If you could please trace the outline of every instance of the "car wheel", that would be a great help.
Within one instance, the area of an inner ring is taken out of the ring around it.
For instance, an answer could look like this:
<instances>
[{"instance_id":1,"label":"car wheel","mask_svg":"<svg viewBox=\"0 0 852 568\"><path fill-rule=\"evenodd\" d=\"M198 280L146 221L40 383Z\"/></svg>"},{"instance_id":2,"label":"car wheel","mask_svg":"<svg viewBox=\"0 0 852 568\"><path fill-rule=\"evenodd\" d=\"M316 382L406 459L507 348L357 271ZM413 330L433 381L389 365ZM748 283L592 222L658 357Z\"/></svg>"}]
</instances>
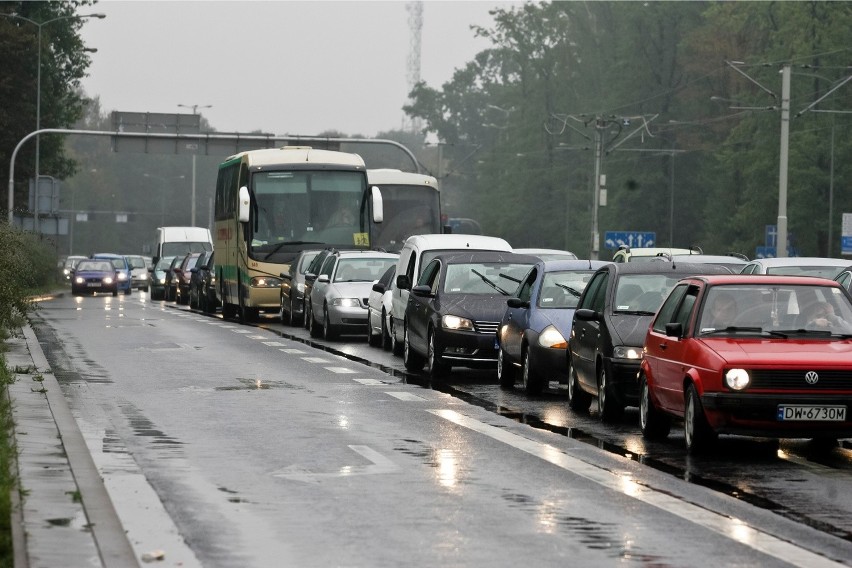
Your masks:
<instances>
[{"instance_id":1,"label":"car wheel","mask_svg":"<svg viewBox=\"0 0 852 568\"><path fill-rule=\"evenodd\" d=\"M525 393L533 395L540 394L543 389L544 385L543 379L531 369L530 352L528 347L523 353L522 362L522 376Z\"/></svg>"},{"instance_id":2,"label":"car wheel","mask_svg":"<svg viewBox=\"0 0 852 568\"><path fill-rule=\"evenodd\" d=\"M514 367L508 360L508 355L506 355L504 350L501 345L498 351L497 373L499 386L505 389L511 389L514 385L516 371Z\"/></svg>"},{"instance_id":3,"label":"car wheel","mask_svg":"<svg viewBox=\"0 0 852 568\"><path fill-rule=\"evenodd\" d=\"M367 323L366 327L367 331L367 339L370 346L376 347L381 346L382 342L382 338L381 334L374 334L371 321L371 309L368 307Z\"/></svg>"},{"instance_id":4,"label":"car wheel","mask_svg":"<svg viewBox=\"0 0 852 568\"><path fill-rule=\"evenodd\" d=\"M429 336L427 359L429 368L429 374L432 379L435 379L443 377L449 374L451 367L442 361L440 356L437 351L435 335L434 331L430 329Z\"/></svg>"},{"instance_id":5,"label":"car wheel","mask_svg":"<svg viewBox=\"0 0 852 568\"><path fill-rule=\"evenodd\" d=\"M598 373L598 390L597 403L599 416L602 421L607 422L612 422L617 420L623 415L624 407L618 403L612 395L607 371L605 366L602 361Z\"/></svg>"},{"instance_id":6,"label":"car wheel","mask_svg":"<svg viewBox=\"0 0 852 568\"><path fill-rule=\"evenodd\" d=\"M322 328L319 321L317 321L314 317L312 310L311 312L310 320L308 324L308 328L310 336L315 338L319 338L322 334Z\"/></svg>"},{"instance_id":7,"label":"car wheel","mask_svg":"<svg viewBox=\"0 0 852 568\"><path fill-rule=\"evenodd\" d=\"M694 385L690 384L687 388L685 395L684 434L686 447L688 454L697 454L707 450L715 440L717 436L708 424L696 389Z\"/></svg>"},{"instance_id":8,"label":"car wheel","mask_svg":"<svg viewBox=\"0 0 852 568\"><path fill-rule=\"evenodd\" d=\"M404 327L403 340L403 360L405 368L410 371L417 371L422 370L424 364L424 360L422 356L414 352L410 345L407 327Z\"/></svg>"},{"instance_id":9,"label":"car wheel","mask_svg":"<svg viewBox=\"0 0 852 568\"><path fill-rule=\"evenodd\" d=\"M387 316L385 311L383 309L381 317L381 345L383 350L391 350L392 348L391 337L387 325Z\"/></svg>"},{"instance_id":10,"label":"car wheel","mask_svg":"<svg viewBox=\"0 0 852 568\"><path fill-rule=\"evenodd\" d=\"M298 320L295 314L295 307L293 298L290 295L289 303L289 307L287 321L288 325L294 327L298 325Z\"/></svg>"},{"instance_id":11,"label":"car wheel","mask_svg":"<svg viewBox=\"0 0 852 568\"><path fill-rule=\"evenodd\" d=\"M647 439L663 439L667 437L671 428L671 416L662 412L655 406L651 398L646 377L641 374L640 383L640 427L644 437Z\"/></svg>"},{"instance_id":12,"label":"car wheel","mask_svg":"<svg viewBox=\"0 0 852 568\"><path fill-rule=\"evenodd\" d=\"M572 364L571 357L568 355L568 404L571 409L576 412L588 412L591 404L591 396L580 387L576 371Z\"/></svg>"},{"instance_id":13,"label":"car wheel","mask_svg":"<svg viewBox=\"0 0 852 568\"><path fill-rule=\"evenodd\" d=\"M113 290L112 292L112 296L116 297L118 296L118 292L117 290Z\"/></svg>"},{"instance_id":14,"label":"car wheel","mask_svg":"<svg viewBox=\"0 0 852 568\"><path fill-rule=\"evenodd\" d=\"M324 306L323 311L323 338L328 341L335 340L338 336L338 331L336 327L331 324L330 319L328 312L327 306Z\"/></svg>"},{"instance_id":15,"label":"car wheel","mask_svg":"<svg viewBox=\"0 0 852 568\"><path fill-rule=\"evenodd\" d=\"M303 325L305 329L310 330L310 324L313 317L310 299L306 296L305 301L304 314L304 318Z\"/></svg>"},{"instance_id":16,"label":"car wheel","mask_svg":"<svg viewBox=\"0 0 852 568\"><path fill-rule=\"evenodd\" d=\"M394 355L402 355L404 351L404 342L400 342L397 337L396 330L396 325L392 316L390 319L390 336L391 350Z\"/></svg>"}]
</instances>

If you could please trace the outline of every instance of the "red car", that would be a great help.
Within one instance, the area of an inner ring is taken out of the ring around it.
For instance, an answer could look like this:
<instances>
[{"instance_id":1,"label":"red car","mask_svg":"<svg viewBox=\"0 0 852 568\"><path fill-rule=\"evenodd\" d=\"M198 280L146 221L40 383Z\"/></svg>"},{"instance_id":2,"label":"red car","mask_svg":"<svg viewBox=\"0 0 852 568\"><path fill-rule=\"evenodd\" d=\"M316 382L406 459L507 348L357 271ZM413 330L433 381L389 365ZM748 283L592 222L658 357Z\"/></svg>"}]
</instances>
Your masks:
<instances>
[{"instance_id":1,"label":"red car","mask_svg":"<svg viewBox=\"0 0 852 568\"><path fill-rule=\"evenodd\" d=\"M640 425L646 439L667 437L673 417L683 418L686 447L691 454L708 448L720 433L781 438L809 438L828 440L852 436L852 297L835 281L810 277L735 275L694 277L681 280L668 295L646 335L640 373Z\"/></svg>"}]
</instances>

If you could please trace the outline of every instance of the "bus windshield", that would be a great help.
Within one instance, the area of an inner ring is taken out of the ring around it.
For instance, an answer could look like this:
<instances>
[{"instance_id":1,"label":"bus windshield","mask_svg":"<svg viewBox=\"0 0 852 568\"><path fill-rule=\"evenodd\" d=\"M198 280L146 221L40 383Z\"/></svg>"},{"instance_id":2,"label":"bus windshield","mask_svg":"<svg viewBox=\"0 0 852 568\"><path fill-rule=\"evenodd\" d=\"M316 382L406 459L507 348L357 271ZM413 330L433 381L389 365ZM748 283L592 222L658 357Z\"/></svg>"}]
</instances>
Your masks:
<instances>
[{"instance_id":1,"label":"bus windshield","mask_svg":"<svg viewBox=\"0 0 852 568\"><path fill-rule=\"evenodd\" d=\"M400 250L406 238L412 235L442 233L439 191L435 188L418 185L377 184L381 191L384 205L384 222L376 227L377 233L375 245L389 251Z\"/></svg>"},{"instance_id":2,"label":"bus windshield","mask_svg":"<svg viewBox=\"0 0 852 568\"><path fill-rule=\"evenodd\" d=\"M262 171L253 173L250 188L254 196L249 229L251 233L251 252L262 255L271 253L290 245L314 244L348 246L369 246L369 213L366 198L366 180L363 172L353 171L296 171Z\"/></svg>"}]
</instances>

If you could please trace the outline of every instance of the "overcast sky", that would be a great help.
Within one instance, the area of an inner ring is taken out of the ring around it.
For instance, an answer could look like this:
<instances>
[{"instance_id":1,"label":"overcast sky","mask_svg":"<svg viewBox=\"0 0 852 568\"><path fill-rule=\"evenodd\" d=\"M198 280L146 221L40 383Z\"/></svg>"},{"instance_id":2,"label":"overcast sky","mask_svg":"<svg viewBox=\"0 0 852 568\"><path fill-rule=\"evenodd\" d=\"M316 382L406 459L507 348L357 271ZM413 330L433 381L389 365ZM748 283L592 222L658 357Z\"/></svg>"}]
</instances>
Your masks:
<instances>
[{"instance_id":1,"label":"overcast sky","mask_svg":"<svg viewBox=\"0 0 852 568\"><path fill-rule=\"evenodd\" d=\"M350 135L375 136L378 132L402 128L408 87L407 68L411 39L405 1L134 1L102 0L92 8L78 13L105 13L107 18L86 21L82 33L86 46L97 49L83 86L88 96L99 96L103 111L152 112L166 113L193 112L177 105L199 105L199 110L219 132L247 132L257 130L280 135L315 135L331 129ZM508 9L519 2L426 0L423 4L420 78L436 89L451 78L453 73L489 45L485 39L475 38L470 25L491 26L493 19L488 12L496 6Z\"/></svg>"}]
</instances>

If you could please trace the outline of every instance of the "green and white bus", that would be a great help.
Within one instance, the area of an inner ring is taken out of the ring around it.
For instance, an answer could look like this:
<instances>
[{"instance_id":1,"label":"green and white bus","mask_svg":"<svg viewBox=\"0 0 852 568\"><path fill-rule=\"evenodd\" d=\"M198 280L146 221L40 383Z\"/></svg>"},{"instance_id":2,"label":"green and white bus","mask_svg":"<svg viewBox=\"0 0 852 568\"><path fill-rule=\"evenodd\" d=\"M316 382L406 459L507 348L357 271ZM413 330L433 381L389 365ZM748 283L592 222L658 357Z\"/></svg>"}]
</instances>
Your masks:
<instances>
[{"instance_id":1,"label":"green and white bus","mask_svg":"<svg viewBox=\"0 0 852 568\"><path fill-rule=\"evenodd\" d=\"M378 188L368 185L365 164L361 157L355 154L293 146L247 151L229 157L219 167L216 188L214 242L216 257L217 294L222 304L224 317L231 318L239 315L245 321L255 320L260 312L279 312L281 273L289 270L289 264L302 249L334 246L350 248L372 248L377 227L383 218L382 196Z\"/></svg>"},{"instance_id":2,"label":"green and white bus","mask_svg":"<svg viewBox=\"0 0 852 568\"><path fill-rule=\"evenodd\" d=\"M438 183L435 177L418 173L405 172L398 169L369 169L367 173L369 186L379 188L383 201L383 223L378 227L372 242L373 246L393 253L401 250L407 237L418 234L434 234L446 232L442 224L441 202Z\"/></svg>"}]
</instances>

